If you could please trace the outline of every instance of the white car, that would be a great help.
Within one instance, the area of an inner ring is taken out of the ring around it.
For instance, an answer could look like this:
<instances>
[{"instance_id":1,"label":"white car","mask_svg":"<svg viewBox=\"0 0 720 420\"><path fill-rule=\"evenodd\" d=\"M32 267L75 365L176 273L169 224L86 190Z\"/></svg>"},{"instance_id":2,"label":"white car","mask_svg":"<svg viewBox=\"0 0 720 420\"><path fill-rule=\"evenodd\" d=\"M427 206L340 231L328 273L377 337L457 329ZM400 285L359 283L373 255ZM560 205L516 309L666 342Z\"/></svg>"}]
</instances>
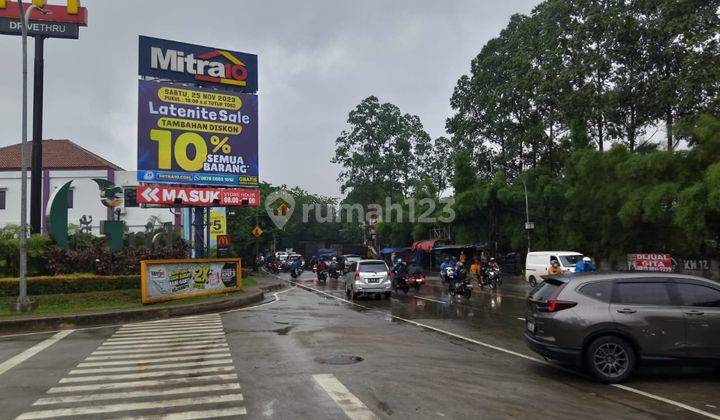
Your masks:
<instances>
[{"instance_id":1,"label":"white car","mask_svg":"<svg viewBox=\"0 0 720 420\"><path fill-rule=\"evenodd\" d=\"M392 276L391 272L383 260L378 260L363 259L351 264L347 272L344 276L346 296L350 299L355 299L360 296L373 296L390 298L392 291Z\"/></svg>"},{"instance_id":2,"label":"white car","mask_svg":"<svg viewBox=\"0 0 720 420\"><path fill-rule=\"evenodd\" d=\"M345 265L345 269L348 270L353 263L356 263L361 260L361 256L356 254L346 254L342 256Z\"/></svg>"},{"instance_id":3,"label":"white car","mask_svg":"<svg viewBox=\"0 0 720 420\"><path fill-rule=\"evenodd\" d=\"M558 261L564 272L574 272L575 265L583 259L583 254L577 252L567 251L541 251L537 252L532 252L528 253L526 258L525 275L526 279L532 287L542 280L541 277L548 274L548 269L553 261Z\"/></svg>"}]
</instances>

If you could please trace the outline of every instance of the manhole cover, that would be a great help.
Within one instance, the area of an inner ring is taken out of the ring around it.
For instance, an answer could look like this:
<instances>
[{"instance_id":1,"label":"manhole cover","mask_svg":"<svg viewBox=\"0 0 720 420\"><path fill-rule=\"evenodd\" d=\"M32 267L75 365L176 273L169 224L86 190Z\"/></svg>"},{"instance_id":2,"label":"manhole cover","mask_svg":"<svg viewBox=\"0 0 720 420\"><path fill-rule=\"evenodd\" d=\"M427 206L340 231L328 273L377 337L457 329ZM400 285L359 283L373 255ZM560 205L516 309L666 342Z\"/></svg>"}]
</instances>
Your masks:
<instances>
[{"instance_id":1,"label":"manhole cover","mask_svg":"<svg viewBox=\"0 0 720 420\"><path fill-rule=\"evenodd\" d=\"M363 358L358 356L344 355L328 355L330 356L316 357L315 361L322 364L339 365L343 365L352 364L360 362L364 360Z\"/></svg>"}]
</instances>

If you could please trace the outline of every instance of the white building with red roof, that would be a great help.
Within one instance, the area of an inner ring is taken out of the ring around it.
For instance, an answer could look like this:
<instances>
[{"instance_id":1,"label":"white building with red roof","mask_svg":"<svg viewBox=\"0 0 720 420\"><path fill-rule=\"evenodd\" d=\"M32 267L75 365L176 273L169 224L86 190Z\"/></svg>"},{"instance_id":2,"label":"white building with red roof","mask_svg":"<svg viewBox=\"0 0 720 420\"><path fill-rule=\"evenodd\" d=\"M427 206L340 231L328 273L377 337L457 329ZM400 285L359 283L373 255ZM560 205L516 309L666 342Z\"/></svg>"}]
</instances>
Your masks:
<instances>
[{"instance_id":1,"label":"white building with red roof","mask_svg":"<svg viewBox=\"0 0 720 420\"><path fill-rule=\"evenodd\" d=\"M85 216L85 221L91 220L90 227L93 234L100 235L100 221L117 218L112 209L104 206L100 200L100 191L93 178L105 179L122 188L137 186L136 171L127 171L69 140L43 140L43 160L42 207L44 213L53 191L68 181L73 181L68 199L68 224L80 225L80 220ZM21 144L0 147L0 226L11 224L20 225L21 167ZM150 219L179 224L179 216L176 217L170 209L153 209L128 206L124 201L120 208L120 219L126 222L131 231L142 231ZM29 164L31 160L31 143L28 143L27 153ZM43 213L43 221L42 232L46 231L45 217ZM30 164L28 170L28 180L30 180Z\"/></svg>"}]
</instances>

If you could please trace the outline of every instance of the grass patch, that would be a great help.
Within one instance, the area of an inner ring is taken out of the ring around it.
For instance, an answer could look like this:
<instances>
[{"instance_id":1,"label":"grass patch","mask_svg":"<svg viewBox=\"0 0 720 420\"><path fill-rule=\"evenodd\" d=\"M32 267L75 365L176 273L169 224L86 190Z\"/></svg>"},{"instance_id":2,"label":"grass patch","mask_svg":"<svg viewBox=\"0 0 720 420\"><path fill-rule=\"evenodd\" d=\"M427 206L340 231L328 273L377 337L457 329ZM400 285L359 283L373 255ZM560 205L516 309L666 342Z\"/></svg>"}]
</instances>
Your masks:
<instances>
[{"instance_id":1,"label":"grass patch","mask_svg":"<svg viewBox=\"0 0 720 420\"><path fill-rule=\"evenodd\" d=\"M124 290L97 291L93 292L35 295L29 297L33 300L38 301L38 308L30 314L19 314L10 311L9 306L16 300L16 296L6 296L0 297L0 317L59 314L92 312L117 309L150 308L168 306L201 301L210 301L224 298L236 294L237 292L219 294L199 297L195 297L145 305L141 304L141 291L137 289L128 289ZM243 279L243 286L248 287L258 284L251 278Z\"/></svg>"}]
</instances>

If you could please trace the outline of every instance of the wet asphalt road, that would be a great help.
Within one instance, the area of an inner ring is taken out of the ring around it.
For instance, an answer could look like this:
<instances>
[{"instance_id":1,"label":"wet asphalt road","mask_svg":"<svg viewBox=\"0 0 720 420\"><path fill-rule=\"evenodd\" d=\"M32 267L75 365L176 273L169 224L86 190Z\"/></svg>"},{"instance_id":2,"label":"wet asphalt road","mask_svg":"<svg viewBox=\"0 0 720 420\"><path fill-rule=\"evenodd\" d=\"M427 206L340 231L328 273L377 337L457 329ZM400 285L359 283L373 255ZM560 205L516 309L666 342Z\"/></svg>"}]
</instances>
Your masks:
<instances>
[{"instance_id":1,"label":"wet asphalt road","mask_svg":"<svg viewBox=\"0 0 720 420\"><path fill-rule=\"evenodd\" d=\"M523 343L524 285L507 281L501 292L476 293L471 299L449 299L440 285L384 300L361 299L354 305L344 301L343 281L318 286L307 272L297 286L269 296L263 306L215 315L125 326L78 330L0 374L0 418L133 418L216 418L222 415L232 418L334 419L339 418L541 418L706 418L720 415L719 377L707 371L670 368L643 371L624 388L596 384L574 372L536 361L536 356ZM0 373L11 358L47 340L52 333L1 338L0 343ZM337 355L356 356L363 360L348 364ZM704 415L688 409L704 410Z\"/></svg>"}]
</instances>

